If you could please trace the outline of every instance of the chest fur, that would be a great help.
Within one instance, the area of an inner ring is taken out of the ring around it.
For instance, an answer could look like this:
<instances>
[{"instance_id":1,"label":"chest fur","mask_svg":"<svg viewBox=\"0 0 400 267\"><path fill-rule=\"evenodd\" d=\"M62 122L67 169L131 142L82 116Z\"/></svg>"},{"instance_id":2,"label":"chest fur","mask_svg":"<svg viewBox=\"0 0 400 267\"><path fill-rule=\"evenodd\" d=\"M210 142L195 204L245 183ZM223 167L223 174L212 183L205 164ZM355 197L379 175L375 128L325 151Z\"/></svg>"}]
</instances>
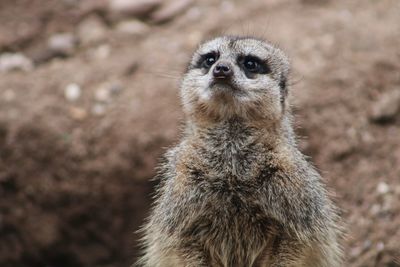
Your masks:
<instances>
[{"instance_id":1,"label":"chest fur","mask_svg":"<svg viewBox=\"0 0 400 267\"><path fill-rule=\"evenodd\" d=\"M207 131L198 139L193 147L193 151L195 151L195 156L192 163L188 165L194 168L202 169L202 173L210 179L238 180L247 180L252 178L257 175L259 170L262 168L269 150L266 145L262 143L259 136L255 134L253 128L241 127L236 124L229 124L231 125L218 127Z\"/></svg>"},{"instance_id":2,"label":"chest fur","mask_svg":"<svg viewBox=\"0 0 400 267\"><path fill-rule=\"evenodd\" d=\"M219 263L214 266L252 266L256 262L261 249L272 239L277 228L277 223L267 216L265 208L265 185L276 170L268 162L268 149L250 138L238 141L226 139L222 142L217 142L213 145L199 146L190 161L186 161L185 170L186 193L192 196L187 205L197 214L188 218L182 229L182 235L191 240L195 240L208 249L212 262Z\"/></svg>"},{"instance_id":3,"label":"chest fur","mask_svg":"<svg viewBox=\"0 0 400 267\"><path fill-rule=\"evenodd\" d=\"M176 206L176 212L171 212L173 220L177 221L175 225L179 225L179 234L185 238L209 247L210 253L223 262L225 266L250 266L258 254L260 249L271 239L279 224L270 217L267 212L267 185L279 169L276 159L277 153L252 129L231 125L227 127L216 128L202 133L194 140L188 140L177 149L174 159L176 169L170 174L175 178L170 181L172 202L180 203ZM224 262L228 259L242 263L238 264Z\"/></svg>"}]
</instances>

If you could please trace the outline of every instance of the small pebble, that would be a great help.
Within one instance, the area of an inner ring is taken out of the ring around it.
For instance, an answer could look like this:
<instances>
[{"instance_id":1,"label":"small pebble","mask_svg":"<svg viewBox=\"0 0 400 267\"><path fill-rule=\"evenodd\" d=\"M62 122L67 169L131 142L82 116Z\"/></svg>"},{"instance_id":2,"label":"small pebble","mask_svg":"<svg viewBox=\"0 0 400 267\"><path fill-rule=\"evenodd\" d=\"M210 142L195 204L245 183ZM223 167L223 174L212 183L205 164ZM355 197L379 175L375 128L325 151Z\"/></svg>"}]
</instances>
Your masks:
<instances>
[{"instance_id":1,"label":"small pebble","mask_svg":"<svg viewBox=\"0 0 400 267\"><path fill-rule=\"evenodd\" d=\"M379 182L376 188L376 191L381 195L387 194L389 191L389 185L387 183L383 182Z\"/></svg>"},{"instance_id":2,"label":"small pebble","mask_svg":"<svg viewBox=\"0 0 400 267\"><path fill-rule=\"evenodd\" d=\"M20 53L4 53L0 55L0 72L6 72L10 71L15 70L29 71L33 69L33 62L28 58L22 54Z\"/></svg>"},{"instance_id":3,"label":"small pebble","mask_svg":"<svg viewBox=\"0 0 400 267\"><path fill-rule=\"evenodd\" d=\"M81 90L80 86L74 83L67 85L64 91L65 98L69 101L75 101L79 99L81 95Z\"/></svg>"},{"instance_id":4,"label":"small pebble","mask_svg":"<svg viewBox=\"0 0 400 267\"><path fill-rule=\"evenodd\" d=\"M108 102L110 101L111 93L109 89L104 87L96 90L95 95L95 99L99 102Z\"/></svg>"},{"instance_id":5,"label":"small pebble","mask_svg":"<svg viewBox=\"0 0 400 267\"><path fill-rule=\"evenodd\" d=\"M382 242L378 242L376 246L377 250L379 251L383 251L385 247L384 243Z\"/></svg>"},{"instance_id":6,"label":"small pebble","mask_svg":"<svg viewBox=\"0 0 400 267\"><path fill-rule=\"evenodd\" d=\"M51 36L48 40L48 48L53 51L61 53L67 55L71 54L74 51L77 41L75 37L72 33L59 33Z\"/></svg>"},{"instance_id":7,"label":"small pebble","mask_svg":"<svg viewBox=\"0 0 400 267\"><path fill-rule=\"evenodd\" d=\"M107 27L99 17L95 15L91 15L80 23L78 26L77 31L80 42L84 45L89 45L103 41L106 37L107 33Z\"/></svg>"},{"instance_id":8,"label":"small pebble","mask_svg":"<svg viewBox=\"0 0 400 267\"><path fill-rule=\"evenodd\" d=\"M96 59L104 59L108 58L111 52L111 50L110 46L106 44L103 44L89 51L91 57L95 58Z\"/></svg>"},{"instance_id":9,"label":"small pebble","mask_svg":"<svg viewBox=\"0 0 400 267\"><path fill-rule=\"evenodd\" d=\"M381 205L377 204L373 204L370 210L371 214L375 216L376 215L377 215L381 212L382 208Z\"/></svg>"},{"instance_id":10,"label":"small pebble","mask_svg":"<svg viewBox=\"0 0 400 267\"><path fill-rule=\"evenodd\" d=\"M351 248L350 253L350 254L352 257L356 257L360 255L362 252L362 247L360 246L355 247Z\"/></svg>"},{"instance_id":11,"label":"small pebble","mask_svg":"<svg viewBox=\"0 0 400 267\"><path fill-rule=\"evenodd\" d=\"M87 116L87 113L85 109L78 107L70 107L69 113L70 113L71 118L73 118L75 120L80 121L84 120Z\"/></svg>"},{"instance_id":12,"label":"small pebble","mask_svg":"<svg viewBox=\"0 0 400 267\"><path fill-rule=\"evenodd\" d=\"M163 0L134 0L136 1L128 0L109 0L109 8L114 17L130 16L139 17L143 17L147 16L157 8L159 7Z\"/></svg>"},{"instance_id":13,"label":"small pebble","mask_svg":"<svg viewBox=\"0 0 400 267\"><path fill-rule=\"evenodd\" d=\"M394 89L393 91L386 93L383 95L381 97L372 107L372 113L370 116L371 120L377 123L385 123L393 121L400 113L400 89Z\"/></svg>"},{"instance_id":14,"label":"small pebble","mask_svg":"<svg viewBox=\"0 0 400 267\"><path fill-rule=\"evenodd\" d=\"M135 35L141 35L149 31L149 26L144 23L139 21L140 20L130 20L126 21L123 21L117 24L116 28L117 30L118 31L124 34Z\"/></svg>"}]
</instances>

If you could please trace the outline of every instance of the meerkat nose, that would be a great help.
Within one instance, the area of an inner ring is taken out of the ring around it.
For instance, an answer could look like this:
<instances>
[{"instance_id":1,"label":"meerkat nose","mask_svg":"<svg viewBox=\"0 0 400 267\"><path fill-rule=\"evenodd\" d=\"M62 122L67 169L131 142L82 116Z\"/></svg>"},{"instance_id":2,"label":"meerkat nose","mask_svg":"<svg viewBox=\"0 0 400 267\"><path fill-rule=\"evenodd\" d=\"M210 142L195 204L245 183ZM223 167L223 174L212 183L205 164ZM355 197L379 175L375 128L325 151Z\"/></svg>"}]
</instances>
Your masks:
<instances>
[{"instance_id":1,"label":"meerkat nose","mask_svg":"<svg viewBox=\"0 0 400 267\"><path fill-rule=\"evenodd\" d=\"M223 79L231 77L233 73L232 68L229 63L225 62L218 62L214 68L213 71L213 76L218 79Z\"/></svg>"}]
</instances>

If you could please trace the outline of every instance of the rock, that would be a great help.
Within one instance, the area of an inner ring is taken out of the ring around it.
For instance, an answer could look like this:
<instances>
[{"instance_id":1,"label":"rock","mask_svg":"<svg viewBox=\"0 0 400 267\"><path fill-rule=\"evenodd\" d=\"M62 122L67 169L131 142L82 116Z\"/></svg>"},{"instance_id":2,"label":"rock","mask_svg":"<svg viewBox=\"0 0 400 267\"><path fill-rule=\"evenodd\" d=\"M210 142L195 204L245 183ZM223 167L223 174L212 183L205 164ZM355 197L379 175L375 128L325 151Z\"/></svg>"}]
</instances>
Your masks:
<instances>
[{"instance_id":1,"label":"rock","mask_svg":"<svg viewBox=\"0 0 400 267\"><path fill-rule=\"evenodd\" d=\"M47 44L49 49L54 52L63 54L64 55L71 55L73 52L77 43L77 40L75 36L71 33L59 33L51 36L48 40Z\"/></svg>"},{"instance_id":2,"label":"rock","mask_svg":"<svg viewBox=\"0 0 400 267\"><path fill-rule=\"evenodd\" d=\"M383 182L379 182L376 188L376 190L380 195L384 195L388 193L389 191L389 185L387 183Z\"/></svg>"},{"instance_id":3,"label":"rock","mask_svg":"<svg viewBox=\"0 0 400 267\"><path fill-rule=\"evenodd\" d=\"M111 52L111 48L110 45L106 44L103 44L99 46L90 50L89 52L89 56L94 59L104 59L108 58Z\"/></svg>"},{"instance_id":4,"label":"rock","mask_svg":"<svg viewBox=\"0 0 400 267\"><path fill-rule=\"evenodd\" d=\"M75 50L77 43L77 38L71 33L58 33L51 36L47 41L47 46L40 46L35 50L30 54L32 54L32 58L35 64L39 65L48 61L54 58L64 58L72 55Z\"/></svg>"},{"instance_id":5,"label":"rock","mask_svg":"<svg viewBox=\"0 0 400 267\"><path fill-rule=\"evenodd\" d=\"M128 21L123 21L117 24L116 29L119 32L124 34L135 35L140 35L144 34L149 31L149 26L142 22L138 20L126 20Z\"/></svg>"},{"instance_id":6,"label":"rock","mask_svg":"<svg viewBox=\"0 0 400 267\"><path fill-rule=\"evenodd\" d=\"M67 85L64 91L65 98L69 101L73 102L79 99L81 95L81 90L80 86L74 83Z\"/></svg>"},{"instance_id":7,"label":"rock","mask_svg":"<svg viewBox=\"0 0 400 267\"><path fill-rule=\"evenodd\" d=\"M0 55L0 72L8 72L13 70L17 70L28 71L32 70L34 66L32 61L21 53L4 53Z\"/></svg>"},{"instance_id":8,"label":"rock","mask_svg":"<svg viewBox=\"0 0 400 267\"><path fill-rule=\"evenodd\" d=\"M380 123L386 123L394 121L396 118L400 113L400 89L396 89L391 92L385 94L374 104L372 108L372 112L370 118L373 122Z\"/></svg>"},{"instance_id":9,"label":"rock","mask_svg":"<svg viewBox=\"0 0 400 267\"><path fill-rule=\"evenodd\" d=\"M117 83L115 83L107 82L100 86L95 92L94 97L97 102L99 102L106 103L111 101L112 96L116 95L123 89L121 85Z\"/></svg>"},{"instance_id":10,"label":"rock","mask_svg":"<svg viewBox=\"0 0 400 267\"><path fill-rule=\"evenodd\" d=\"M155 23L160 23L168 21L172 19L179 14L186 10L192 4L193 0L181 0L179 1L170 1L166 3L163 7L156 11L151 15L151 21Z\"/></svg>"},{"instance_id":11,"label":"rock","mask_svg":"<svg viewBox=\"0 0 400 267\"><path fill-rule=\"evenodd\" d=\"M146 17L158 7L159 7L162 1L160 0L137 0L131 1L133 0L109 0L109 8L112 14L112 16L118 18L130 16L137 17L142 17L140 18Z\"/></svg>"},{"instance_id":12,"label":"rock","mask_svg":"<svg viewBox=\"0 0 400 267\"><path fill-rule=\"evenodd\" d=\"M371 214L374 216L378 215L382 210L382 209L381 205L377 204L373 204L370 209Z\"/></svg>"},{"instance_id":13,"label":"rock","mask_svg":"<svg viewBox=\"0 0 400 267\"><path fill-rule=\"evenodd\" d=\"M95 93L95 97L96 101L101 102L108 102L110 101L111 93L109 89L104 87L97 89Z\"/></svg>"},{"instance_id":14,"label":"rock","mask_svg":"<svg viewBox=\"0 0 400 267\"><path fill-rule=\"evenodd\" d=\"M87 116L87 111L85 109L78 107L70 107L69 112L70 115L72 119L79 121L80 121L84 120Z\"/></svg>"},{"instance_id":15,"label":"rock","mask_svg":"<svg viewBox=\"0 0 400 267\"><path fill-rule=\"evenodd\" d=\"M353 257L357 257L361 254L363 250L361 246L357 246L350 249L350 255Z\"/></svg>"},{"instance_id":16,"label":"rock","mask_svg":"<svg viewBox=\"0 0 400 267\"><path fill-rule=\"evenodd\" d=\"M108 30L106 26L100 18L96 15L91 15L80 23L77 28L77 32L79 39L83 46L84 45L91 45L105 40L107 33Z\"/></svg>"},{"instance_id":17,"label":"rock","mask_svg":"<svg viewBox=\"0 0 400 267\"><path fill-rule=\"evenodd\" d=\"M384 243L380 241L380 242L377 243L376 248L378 252L379 252L383 251L385 247Z\"/></svg>"}]
</instances>

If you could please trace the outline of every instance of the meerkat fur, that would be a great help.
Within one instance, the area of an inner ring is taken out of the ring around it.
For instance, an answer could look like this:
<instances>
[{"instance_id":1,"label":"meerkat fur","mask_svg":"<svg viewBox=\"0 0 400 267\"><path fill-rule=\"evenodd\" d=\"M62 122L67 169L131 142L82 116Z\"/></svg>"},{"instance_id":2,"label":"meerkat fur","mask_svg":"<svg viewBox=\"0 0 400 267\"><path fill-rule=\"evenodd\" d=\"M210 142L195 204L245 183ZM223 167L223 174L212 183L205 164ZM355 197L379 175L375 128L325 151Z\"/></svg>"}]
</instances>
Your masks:
<instances>
[{"instance_id":1,"label":"meerkat fur","mask_svg":"<svg viewBox=\"0 0 400 267\"><path fill-rule=\"evenodd\" d=\"M265 41L250 37L222 36L201 44L191 60L182 81L180 91L186 122L183 136L178 145L168 151L158 174L159 181L152 211L143 229L143 254L137 266L152 267L197 267L201 266L240 267L341 267L342 254L338 241L340 234L339 220L336 209L329 199L324 185L319 174L298 149L292 126L292 117L288 97L289 61L282 51Z\"/></svg>"}]
</instances>

